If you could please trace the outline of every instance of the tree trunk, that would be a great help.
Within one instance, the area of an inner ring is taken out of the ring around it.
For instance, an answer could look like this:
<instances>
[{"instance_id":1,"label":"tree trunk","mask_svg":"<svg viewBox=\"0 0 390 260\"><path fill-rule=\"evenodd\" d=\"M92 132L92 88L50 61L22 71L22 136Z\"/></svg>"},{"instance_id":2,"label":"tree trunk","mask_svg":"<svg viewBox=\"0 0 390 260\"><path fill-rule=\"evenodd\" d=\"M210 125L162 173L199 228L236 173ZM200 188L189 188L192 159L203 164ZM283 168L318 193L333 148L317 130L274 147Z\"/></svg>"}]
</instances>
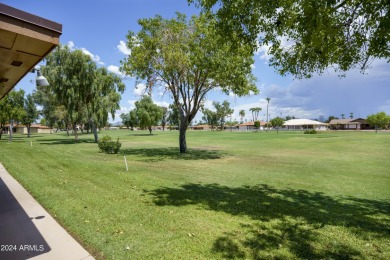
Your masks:
<instances>
[{"instance_id":1,"label":"tree trunk","mask_svg":"<svg viewBox=\"0 0 390 260\"><path fill-rule=\"evenodd\" d=\"M187 126L184 122L180 124L180 125L179 141L180 153L186 153L187 148L186 143L186 134Z\"/></svg>"},{"instance_id":2,"label":"tree trunk","mask_svg":"<svg viewBox=\"0 0 390 260\"><path fill-rule=\"evenodd\" d=\"M12 142L12 138L13 126L13 119L10 120L9 133L9 142Z\"/></svg>"},{"instance_id":3,"label":"tree trunk","mask_svg":"<svg viewBox=\"0 0 390 260\"><path fill-rule=\"evenodd\" d=\"M96 143L98 143L98 137L97 128L95 124L91 119L90 121L90 125L92 129L92 131L94 135L95 144Z\"/></svg>"},{"instance_id":4,"label":"tree trunk","mask_svg":"<svg viewBox=\"0 0 390 260\"><path fill-rule=\"evenodd\" d=\"M28 139L30 136L30 132L31 126L29 125L27 125Z\"/></svg>"},{"instance_id":5,"label":"tree trunk","mask_svg":"<svg viewBox=\"0 0 390 260\"><path fill-rule=\"evenodd\" d=\"M148 129L150 133L151 135L152 133L152 129L150 125L148 128Z\"/></svg>"}]
</instances>

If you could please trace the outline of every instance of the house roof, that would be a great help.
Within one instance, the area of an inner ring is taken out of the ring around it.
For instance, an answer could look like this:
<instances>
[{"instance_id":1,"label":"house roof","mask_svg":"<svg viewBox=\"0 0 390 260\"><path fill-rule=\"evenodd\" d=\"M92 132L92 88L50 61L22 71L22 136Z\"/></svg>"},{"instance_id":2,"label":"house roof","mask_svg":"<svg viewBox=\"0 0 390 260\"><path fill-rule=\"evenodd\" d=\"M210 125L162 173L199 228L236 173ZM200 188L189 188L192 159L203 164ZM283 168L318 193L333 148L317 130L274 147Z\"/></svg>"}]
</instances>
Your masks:
<instances>
[{"instance_id":1,"label":"house roof","mask_svg":"<svg viewBox=\"0 0 390 260\"><path fill-rule=\"evenodd\" d=\"M239 124L239 126L254 126L254 121L249 121L251 122L246 122L242 124ZM266 122L260 121L260 125L262 126L266 125Z\"/></svg>"},{"instance_id":2,"label":"house roof","mask_svg":"<svg viewBox=\"0 0 390 260\"><path fill-rule=\"evenodd\" d=\"M37 64L54 48L59 44L59 38L62 32L62 25L9 6L0 3L0 100L29 72L32 71Z\"/></svg>"},{"instance_id":3,"label":"house roof","mask_svg":"<svg viewBox=\"0 0 390 260\"><path fill-rule=\"evenodd\" d=\"M354 121L357 120L364 120L360 118L356 119L333 119L328 123L331 125L342 124L340 125L347 124L362 124L358 121Z\"/></svg>"},{"instance_id":4,"label":"house roof","mask_svg":"<svg viewBox=\"0 0 390 260\"><path fill-rule=\"evenodd\" d=\"M292 119L287 121L282 125L286 126L290 126L305 125L326 125L326 123L323 123L318 121L306 119Z\"/></svg>"}]
</instances>

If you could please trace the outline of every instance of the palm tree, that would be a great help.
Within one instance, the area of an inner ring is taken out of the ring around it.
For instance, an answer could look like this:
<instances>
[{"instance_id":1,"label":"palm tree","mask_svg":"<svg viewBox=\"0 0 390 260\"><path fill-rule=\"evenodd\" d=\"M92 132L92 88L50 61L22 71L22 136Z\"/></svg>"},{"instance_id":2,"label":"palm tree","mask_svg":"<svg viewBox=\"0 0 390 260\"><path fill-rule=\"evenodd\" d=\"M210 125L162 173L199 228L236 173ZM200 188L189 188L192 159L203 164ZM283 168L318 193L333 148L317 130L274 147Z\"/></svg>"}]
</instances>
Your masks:
<instances>
[{"instance_id":1,"label":"palm tree","mask_svg":"<svg viewBox=\"0 0 390 260\"><path fill-rule=\"evenodd\" d=\"M269 118L268 109L269 103L271 99L271 98L268 97L266 98L267 102L267 128L269 131Z\"/></svg>"},{"instance_id":2,"label":"palm tree","mask_svg":"<svg viewBox=\"0 0 390 260\"><path fill-rule=\"evenodd\" d=\"M354 113L352 112L350 112L350 118L353 119L354 115Z\"/></svg>"},{"instance_id":3,"label":"palm tree","mask_svg":"<svg viewBox=\"0 0 390 260\"><path fill-rule=\"evenodd\" d=\"M255 107L253 108L248 109L252 112L252 115L253 121L257 121L258 120L258 116L259 112L263 109L259 107Z\"/></svg>"},{"instance_id":4,"label":"palm tree","mask_svg":"<svg viewBox=\"0 0 390 260\"><path fill-rule=\"evenodd\" d=\"M240 109L239 114L241 118L241 123L243 123L243 119L245 116L245 110L241 110Z\"/></svg>"}]
</instances>

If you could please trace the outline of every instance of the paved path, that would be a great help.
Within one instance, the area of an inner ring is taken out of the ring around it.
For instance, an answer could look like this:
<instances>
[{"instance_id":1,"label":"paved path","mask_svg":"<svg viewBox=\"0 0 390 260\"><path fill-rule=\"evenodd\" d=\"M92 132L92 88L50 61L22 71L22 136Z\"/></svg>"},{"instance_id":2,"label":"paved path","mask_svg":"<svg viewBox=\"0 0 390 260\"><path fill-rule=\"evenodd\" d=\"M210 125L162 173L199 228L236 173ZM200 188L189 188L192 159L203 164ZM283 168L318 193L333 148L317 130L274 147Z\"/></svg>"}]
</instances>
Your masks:
<instances>
[{"instance_id":1,"label":"paved path","mask_svg":"<svg viewBox=\"0 0 390 260\"><path fill-rule=\"evenodd\" d=\"M57 223L54 219L5 169L0 162L0 260L20 260L24 259L51 260L93 260L94 258L73 238Z\"/></svg>"}]
</instances>

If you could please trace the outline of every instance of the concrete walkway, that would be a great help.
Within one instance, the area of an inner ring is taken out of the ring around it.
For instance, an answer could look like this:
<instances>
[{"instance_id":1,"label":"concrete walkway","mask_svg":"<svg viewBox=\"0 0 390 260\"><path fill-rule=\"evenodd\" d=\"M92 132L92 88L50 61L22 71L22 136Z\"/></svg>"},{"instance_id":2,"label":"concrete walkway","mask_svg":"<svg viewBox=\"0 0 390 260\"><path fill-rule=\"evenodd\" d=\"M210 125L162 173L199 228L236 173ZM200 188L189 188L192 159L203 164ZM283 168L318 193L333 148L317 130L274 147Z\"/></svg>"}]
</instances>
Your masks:
<instances>
[{"instance_id":1,"label":"concrete walkway","mask_svg":"<svg viewBox=\"0 0 390 260\"><path fill-rule=\"evenodd\" d=\"M51 260L55 259L78 260L85 259L90 260L94 259L84 248L61 227L54 219L5 169L0 162L0 260L19 260L26 259Z\"/></svg>"}]
</instances>

